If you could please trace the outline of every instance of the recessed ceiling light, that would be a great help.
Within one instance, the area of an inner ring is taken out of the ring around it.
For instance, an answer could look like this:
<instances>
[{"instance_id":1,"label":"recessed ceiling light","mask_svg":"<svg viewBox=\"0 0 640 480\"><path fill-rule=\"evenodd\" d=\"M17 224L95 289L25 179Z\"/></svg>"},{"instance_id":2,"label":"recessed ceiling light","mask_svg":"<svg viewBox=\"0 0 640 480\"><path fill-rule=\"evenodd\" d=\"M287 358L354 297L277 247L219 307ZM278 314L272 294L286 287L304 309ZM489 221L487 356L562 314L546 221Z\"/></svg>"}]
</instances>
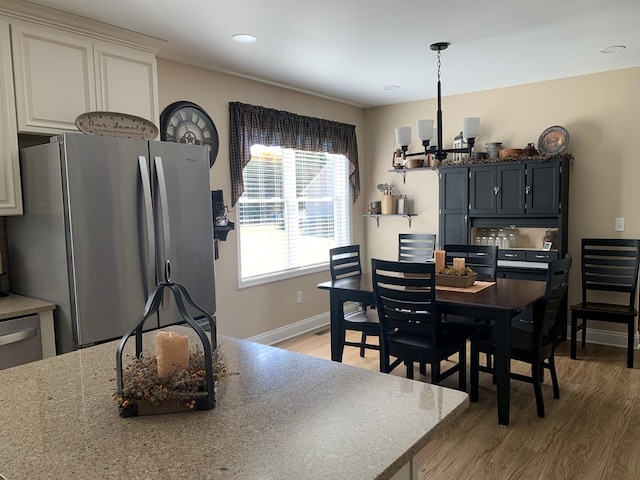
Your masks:
<instances>
[{"instance_id":1,"label":"recessed ceiling light","mask_svg":"<svg viewBox=\"0 0 640 480\"><path fill-rule=\"evenodd\" d=\"M254 35L248 34L236 34L231 36L231 38L234 42L242 44L249 44L254 43L257 39Z\"/></svg>"},{"instance_id":2,"label":"recessed ceiling light","mask_svg":"<svg viewBox=\"0 0 640 480\"><path fill-rule=\"evenodd\" d=\"M598 52L601 53L605 54L612 53L616 53L622 51L627 47L623 45L612 45L614 46L610 46L599 49Z\"/></svg>"},{"instance_id":3,"label":"recessed ceiling light","mask_svg":"<svg viewBox=\"0 0 640 480\"><path fill-rule=\"evenodd\" d=\"M388 91L392 91L399 90L401 87L397 85L388 85L383 88L383 90Z\"/></svg>"}]
</instances>

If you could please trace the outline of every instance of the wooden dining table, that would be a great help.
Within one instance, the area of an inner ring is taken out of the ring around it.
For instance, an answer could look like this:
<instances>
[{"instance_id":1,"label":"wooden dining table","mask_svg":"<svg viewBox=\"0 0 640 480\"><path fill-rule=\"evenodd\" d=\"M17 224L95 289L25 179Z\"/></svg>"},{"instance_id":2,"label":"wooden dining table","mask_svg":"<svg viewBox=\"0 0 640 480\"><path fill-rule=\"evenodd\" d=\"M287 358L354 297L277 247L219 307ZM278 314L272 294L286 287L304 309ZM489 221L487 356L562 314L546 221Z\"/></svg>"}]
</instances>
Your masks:
<instances>
[{"instance_id":1,"label":"wooden dining table","mask_svg":"<svg viewBox=\"0 0 640 480\"><path fill-rule=\"evenodd\" d=\"M436 290L436 303L441 314L453 314L495 321L495 335L496 347L494 363L495 363L498 407L498 421L500 425L507 426L509 422L510 382L510 355L511 325L513 317L533 307L535 303L543 299L546 282L516 279L497 278L494 284L476 293L470 293L462 291ZM344 302L362 302L366 304L374 303L372 277L370 273L320 283L317 288L330 291L331 356L333 361L341 362L344 348ZM478 401L472 397L470 401Z\"/></svg>"}]
</instances>

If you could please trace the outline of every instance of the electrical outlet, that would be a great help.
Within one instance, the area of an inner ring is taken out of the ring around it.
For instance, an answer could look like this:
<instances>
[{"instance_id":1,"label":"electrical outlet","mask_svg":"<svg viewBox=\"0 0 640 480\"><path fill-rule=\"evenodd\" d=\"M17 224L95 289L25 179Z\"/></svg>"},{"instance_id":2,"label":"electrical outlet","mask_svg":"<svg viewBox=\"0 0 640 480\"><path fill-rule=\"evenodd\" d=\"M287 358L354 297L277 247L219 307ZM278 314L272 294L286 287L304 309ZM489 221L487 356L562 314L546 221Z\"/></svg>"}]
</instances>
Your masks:
<instances>
[{"instance_id":1,"label":"electrical outlet","mask_svg":"<svg viewBox=\"0 0 640 480\"><path fill-rule=\"evenodd\" d=\"M297 291L296 294L296 300L298 304L302 303L302 291Z\"/></svg>"},{"instance_id":2,"label":"electrical outlet","mask_svg":"<svg viewBox=\"0 0 640 480\"><path fill-rule=\"evenodd\" d=\"M615 221L615 231L618 232L624 232L625 230L625 218L616 218Z\"/></svg>"}]
</instances>

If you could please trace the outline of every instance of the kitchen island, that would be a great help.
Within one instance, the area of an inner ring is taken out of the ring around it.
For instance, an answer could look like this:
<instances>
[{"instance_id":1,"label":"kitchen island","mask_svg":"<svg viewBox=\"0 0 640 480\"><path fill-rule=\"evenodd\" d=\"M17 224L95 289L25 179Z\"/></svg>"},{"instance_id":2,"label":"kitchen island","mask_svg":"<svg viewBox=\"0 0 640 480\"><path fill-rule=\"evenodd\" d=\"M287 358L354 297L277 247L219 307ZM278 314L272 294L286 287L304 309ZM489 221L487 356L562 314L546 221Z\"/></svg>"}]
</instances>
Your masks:
<instances>
[{"instance_id":1,"label":"kitchen island","mask_svg":"<svg viewBox=\"0 0 640 480\"><path fill-rule=\"evenodd\" d=\"M228 368L239 374L228 377L219 385L217 405L214 410L127 418L120 418L112 395L115 390L115 354L118 342L112 342L0 371L0 474L8 480L30 480L43 478L86 479L128 478L137 479L305 479L378 479L417 478L416 454L425 447L436 432L468 407L467 393L371 371L255 343L219 336L218 346ZM144 340L144 354L154 354L154 333L147 333ZM194 332L183 327L172 327L176 331L194 336ZM131 352L135 342L131 338L126 346Z\"/></svg>"}]
</instances>

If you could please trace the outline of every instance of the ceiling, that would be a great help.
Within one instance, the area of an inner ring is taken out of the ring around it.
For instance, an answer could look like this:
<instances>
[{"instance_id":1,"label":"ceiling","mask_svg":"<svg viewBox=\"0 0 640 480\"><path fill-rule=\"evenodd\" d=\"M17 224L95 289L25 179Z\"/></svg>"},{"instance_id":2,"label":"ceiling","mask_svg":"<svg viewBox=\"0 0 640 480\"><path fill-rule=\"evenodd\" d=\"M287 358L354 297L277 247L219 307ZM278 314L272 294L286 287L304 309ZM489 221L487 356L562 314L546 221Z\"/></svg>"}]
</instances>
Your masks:
<instances>
[{"instance_id":1,"label":"ceiling","mask_svg":"<svg viewBox=\"0 0 640 480\"><path fill-rule=\"evenodd\" d=\"M452 45L442 53L442 95L450 95L640 66L640 0L444 0L437 2L430 0L199 0L29 0L36 3L163 39L168 43L158 52L161 57L315 94L363 107L379 106L436 97L437 55L428 48L434 42L448 42ZM246 46L231 42L230 36L237 33L250 33L258 37L255 43ZM625 45L626 49L618 53L602 54L597 50L613 45ZM383 88L391 85L401 87L390 91Z\"/></svg>"}]
</instances>

